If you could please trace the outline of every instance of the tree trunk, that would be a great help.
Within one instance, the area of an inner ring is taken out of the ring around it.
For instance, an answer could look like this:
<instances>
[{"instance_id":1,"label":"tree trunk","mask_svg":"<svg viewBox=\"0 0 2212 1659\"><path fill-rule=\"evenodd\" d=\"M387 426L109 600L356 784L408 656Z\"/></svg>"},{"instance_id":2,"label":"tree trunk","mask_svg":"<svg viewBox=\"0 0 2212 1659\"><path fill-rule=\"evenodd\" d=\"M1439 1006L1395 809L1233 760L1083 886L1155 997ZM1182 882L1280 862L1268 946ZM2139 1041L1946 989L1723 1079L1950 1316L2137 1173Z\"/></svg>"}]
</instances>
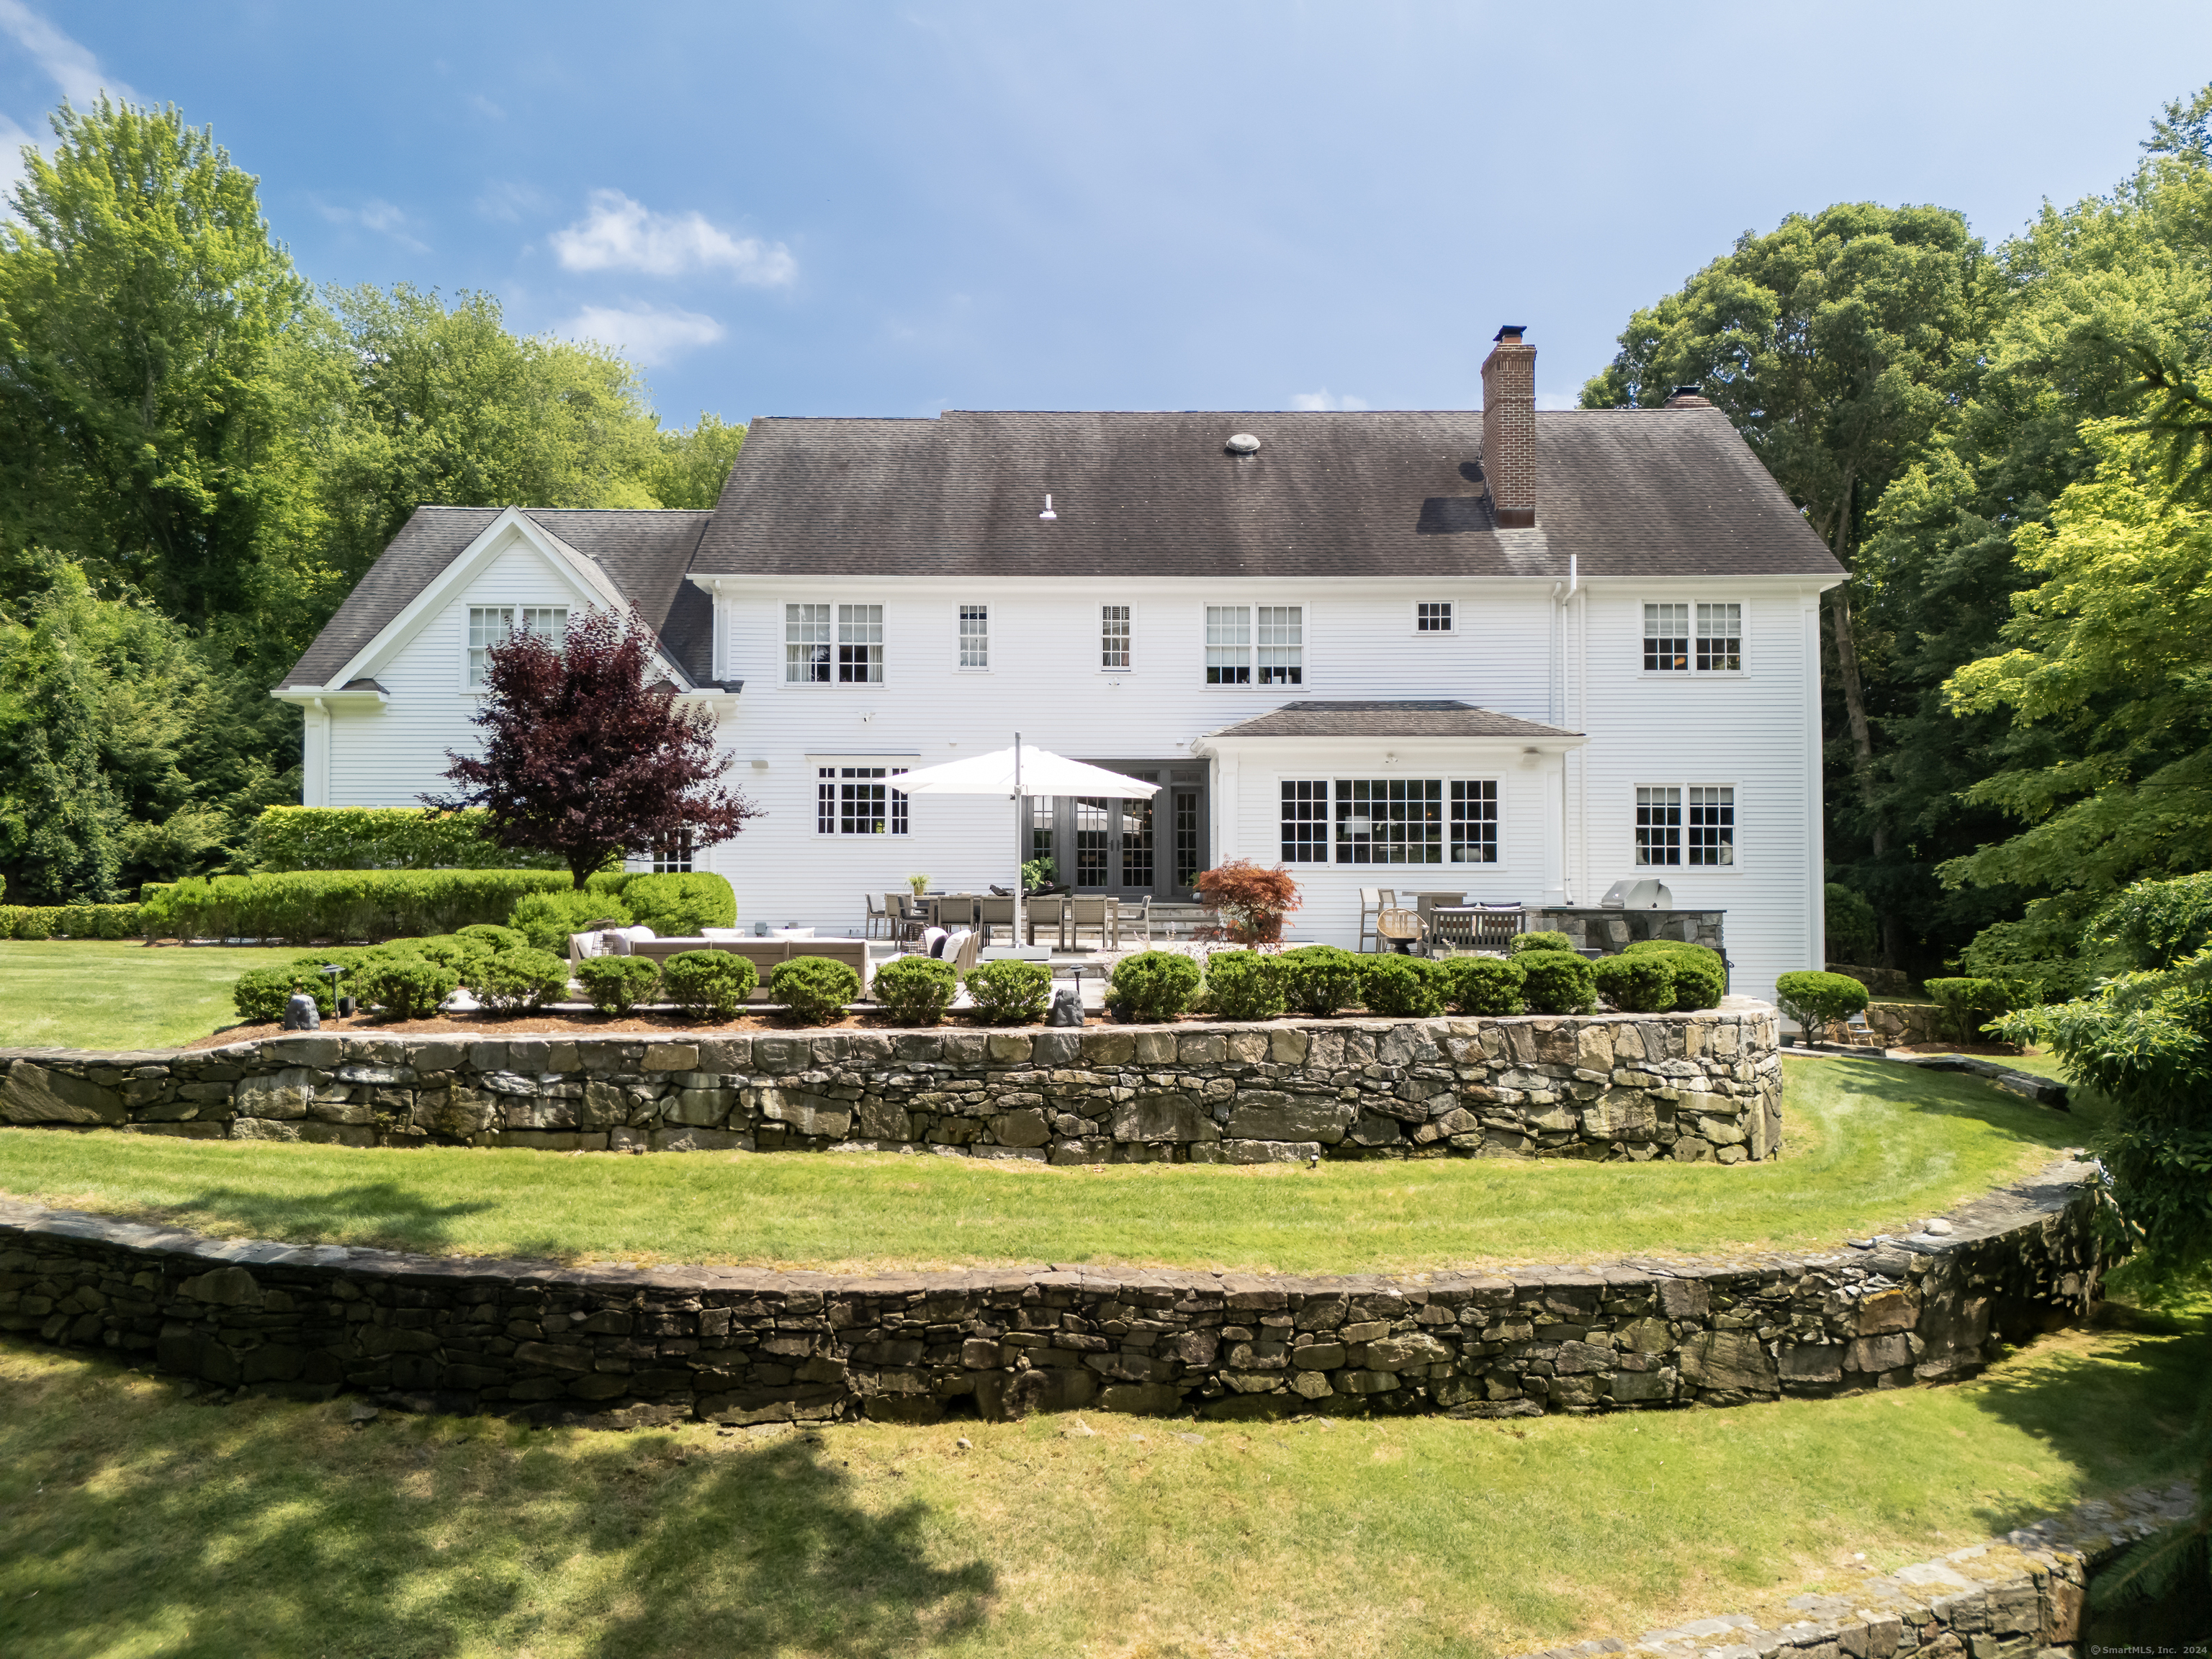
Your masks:
<instances>
[{"instance_id":1,"label":"tree trunk","mask_svg":"<svg viewBox=\"0 0 2212 1659\"><path fill-rule=\"evenodd\" d=\"M1875 810L1871 734L1849 604L1849 581L1830 591L1829 616L1854 752L1854 769L1867 816L1870 850L1878 856L1887 850L1887 831ZM1837 561L1850 570L1850 562L1846 556L1856 479L1854 475L1846 479L1841 500L1836 508L1829 541ZM1895 967L1899 919L1885 912L1879 915L1881 967Z\"/></svg>"}]
</instances>

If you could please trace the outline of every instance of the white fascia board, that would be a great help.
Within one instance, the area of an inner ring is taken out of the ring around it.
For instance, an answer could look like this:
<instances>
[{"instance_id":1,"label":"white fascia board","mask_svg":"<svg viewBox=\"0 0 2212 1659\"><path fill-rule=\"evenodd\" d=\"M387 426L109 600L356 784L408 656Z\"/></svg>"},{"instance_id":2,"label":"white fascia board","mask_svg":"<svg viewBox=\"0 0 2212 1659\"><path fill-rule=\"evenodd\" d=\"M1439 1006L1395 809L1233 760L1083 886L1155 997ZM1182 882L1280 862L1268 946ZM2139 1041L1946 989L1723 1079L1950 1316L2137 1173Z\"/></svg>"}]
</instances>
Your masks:
<instances>
[{"instance_id":1,"label":"white fascia board","mask_svg":"<svg viewBox=\"0 0 2212 1659\"><path fill-rule=\"evenodd\" d=\"M274 690L270 694L273 698L305 707L314 706L384 705L389 702L389 694L377 690L336 690L307 687L285 687Z\"/></svg>"},{"instance_id":2,"label":"white fascia board","mask_svg":"<svg viewBox=\"0 0 2212 1659\"><path fill-rule=\"evenodd\" d=\"M1533 751L1546 755L1563 754L1588 744L1586 734L1536 736L1317 736L1206 734L1194 741L1191 752L1200 755L1285 753L1293 750L1324 758L1370 755L1377 751L1395 753L1405 758L1423 759L1476 753L1486 756L1516 756Z\"/></svg>"}]
</instances>

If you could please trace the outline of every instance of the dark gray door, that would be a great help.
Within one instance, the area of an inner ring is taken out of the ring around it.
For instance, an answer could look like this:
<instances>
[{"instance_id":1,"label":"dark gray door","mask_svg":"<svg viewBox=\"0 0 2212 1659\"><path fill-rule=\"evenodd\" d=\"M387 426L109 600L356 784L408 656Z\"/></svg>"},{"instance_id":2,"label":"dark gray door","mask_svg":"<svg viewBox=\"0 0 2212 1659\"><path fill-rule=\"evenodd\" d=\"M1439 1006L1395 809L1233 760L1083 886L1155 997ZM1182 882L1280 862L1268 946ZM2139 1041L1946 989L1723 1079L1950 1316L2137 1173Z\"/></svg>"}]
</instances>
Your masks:
<instances>
[{"instance_id":1,"label":"dark gray door","mask_svg":"<svg viewBox=\"0 0 2212 1659\"><path fill-rule=\"evenodd\" d=\"M1163 787L1151 799L1079 797L1039 799L1033 805L1026 858L1052 858L1057 879L1084 893L1110 894L1133 900L1149 895L1164 902L1186 901L1194 896L1194 881L1202 866L1207 841L1208 769L1193 763L1103 760L1088 763Z\"/></svg>"}]
</instances>

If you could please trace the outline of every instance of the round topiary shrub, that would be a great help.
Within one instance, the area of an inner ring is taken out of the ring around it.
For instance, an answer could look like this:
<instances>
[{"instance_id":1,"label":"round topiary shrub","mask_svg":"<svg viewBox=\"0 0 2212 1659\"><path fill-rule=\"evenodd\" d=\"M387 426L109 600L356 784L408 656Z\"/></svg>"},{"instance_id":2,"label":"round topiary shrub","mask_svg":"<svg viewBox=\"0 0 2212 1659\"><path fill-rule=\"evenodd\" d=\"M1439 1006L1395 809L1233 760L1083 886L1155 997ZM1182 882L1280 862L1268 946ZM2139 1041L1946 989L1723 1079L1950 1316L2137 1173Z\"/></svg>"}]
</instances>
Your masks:
<instances>
[{"instance_id":1,"label":"round topiary shrub","mask_svg":"<svg viewBox=\"0 0 2212 1659\"><path fill-rule=\"evenodd\" d=\"M1781 975L1777 981L1777 1000L1783 1012L1797 1023L1809 1041L1820 1041L1828 1024L1846 1019L1851 1014L1863 1010L1870 999L1864 984L1850 976L1814 970L1802 970Z\"/></svg>"},{"instance_id":2,"label":"round topiary shrub","mask_svg":"<svg viewBox=\"0 0 2212 1659\"><path fill-rule=\"evenodd\" d=\"M1275 958L1282 975L1285 1000L1290 1008L1310 1017L1326 1018L1361 1001L1361 958L1352 952L1326 945L1312 945L1283 952Z\"/></svg>"},{"instance_id":3,"label":"round topiary shrub","mask_svg":"<svg viewBox=\"0 0 2212 1659\"><path fill-rule=\"evenodd\" d=\"M465 940L455 935L437 935L392 941L387 948L404 951L424 959L453 969L465 983L472 965L488 959L493 952L474 941Z\"/></svg>"},{"instance_id":4,"label":"round topiary shrub","mask_svg":"<svg viewBox=\"0 0 2212 1659\"><path fill-rule=\"evenodd\" d=\"M1283 1014L1285 1007L1285 976L1279 958L1249 950L1212 953L1204 969L1206 987L1212 994L1214 1014L1228 1020L1267 1020Z\"/></svg>"},{"instance_id":5,"label":"round topiary shrub","mask_svg":"<svg viewBox=\"0 0 2212 1659\"><path fill-rule=\"evenodd\" d=\"M1561 932L1525 932L1514 937L1509 948L1510 954L1516 957L1526 951L1573 951L1575 948L1568 936Z\"/></svg>"},{"instance_id":6,"label":"round topiary shrub","mask_svg":"<svg viewBox=\"0 0 2212 1659\"><path fill-rule=\"evenodd\" d=\"M1477 955L1455 957L1439 963L1445 975L1447 1000L1463 1014L1494 1016L1515 1015L1522 1012L1525 971L1516 961Z\"/></svg>"},{"instance_id":7,"label":"round topiary shrub","mask_svg":"<svg viewBox=\"0 0 2212 1659\"><path fill-rule=\"evenodd\" d=\"M860 977L848 966L824 957L806 957L791 959L776 966L770 976L770 1000L783 1006L791 1017L805 1024L825 1024L843 1018L848 1006L860 995ZM687 952L671 958L671 968L677 963L707 952ZM730 961L745 961L730 953L711 953Z\"/></svg>"},{"instance_id":8,"label":"round topiary shrub","mask_svg":"<svg viewBox=\"0 0 2212 1659\"><path fill-rule=\"evenodd\" d=\"M1537 950L1522 952L1514 959L1524 972L1523 999L1530 1012L1553 1015L1578 1013L1589 1010L1595 1004L1596 988L1591 963L1572 951Z\"/></svg>"},{"instance_id":9,"label":"round topiary shrub","mask_svg":"<svg viewBox=\"0 0 2212 1659\"><path fill-rule=\"evenodd\" d=\"M728 951L702 950L674 954L661 966L661 994L692 1018L731 1018L740 1009L758 985L758 970L750 958ZM826 988L826 992L837 994L833 1011L823 1016L823 1021L840 1017L844 1005L858 989L850 969L820 958L805 958L781 964L775 973L780 988L785 969L814 965L838 969L844 976L843 981ZM801 995L805 993L804 981L794 981Z\"/></svg>"},{"instance_id":10,"label":"round topiary shrub","mask_svg":"<svg viewBox=\"0 0 2212 1659\"><path fill-rule=\"evenodd\" d=\"M1618 1012L1647 1013L1673 1010L1677 997L1674 963L1668 953L1607 956L1589 963L1596 989Z\"/></svg>"},{"instance_id":11,"label":"round topiary shrub","mask_svg":"<svg viewBox=\"0 0 2212 1659\"><path fill-rule=\"evenodd\" d=\"M508 927L521 932L532 947L562 954L568 951L569 935L585 931L595 921L611 921L625 927L631 924L632 914L620 897L611 893L569 890L526 894L515 902L508 915Z\"/></svg>"},{"instance_id":12,"label":"round topiary shrub","mask_svg":"<svg viewBox=\"0 0 2212 1659\"><path fill-rule=\"evenodd\" d=\"M476 924L456 930L453 937L488 953L493 954L528 945L530 942L524 933L514 928L491 924ZM565 939L559 948L565 953Z\"/></svg>"},{"instance_id":13,"label":"round topiary shrub","mask_svg":"<svg viewBox=\"0 0 2212 1659\"><path fill-rule=\"evenodd\" d=\"M1170 1021L1185 1008L1200 985L1202 975L1199 965L1189 957L1167 951L1150 951L1126 957L1113 969L1109 981L1109 1000L1121 1018L1138 1022Z\"/></svg>"},{"instance_id":14,"label":"round topiary shrub","mask_svg":"<svg viewBox=\"0 0 2212 1659\"><path fill-rule=\"evenodd\" d=\"M975 1018L981 1023L997 1025L1035 1023L1043 1018L1050 1003L1051 972L1047 963L1010 960L988 962L969 971L965 981Z\"/></svg>"},{"instance_id":15,"label":"round topiary shrub","mask_svg":"<svg viewBox=\"0 0 2212 1659\"><path fill-rule=\"evenodd\" d=\"M474 959L463 969L463 981L483 1007L494 1012L509 1014L531 1012L566 997L568 982L568 966L564 957L525 946Z\"/></svg>"},{"instance_id":16,"label":"round topiary shrub","mask_svg":"<svg viewBox=\"0 0 2212 1659\"><path fill-rule=\"evenodd\" d=\"M434 1015L461 983L457 971L411 951L373 952L356 975L357 994L364 1003L380 1008L386 1018L394 1019L425 1018Z\"/></svg>"},{"instance_id":17,"label":"round topiary shrub","mask_svg":"<svg viewBox=\"0 0 2212 1659\"><path fill-rule=\"evenodd\" d=\"M1363 969L1363 1001L1371 1012L1395 1018L1428 1018L1443 1013L1449 982L1442 963L1429 959L1394 954L1375 956Z\"/></svg>"},{"instance_id":18,"label":"round topiary shrub","mask_svg":"<svg viewBox=\"0 0 2212 1659\"><path fill-rule=\"evenodd\" d=\"M953 1000L957 988L957 975L951 963L921 955L905 955L893 958L877 969L871 984L873 999L899 1024L926 1026L938 1024Z\"/></svg>"},{"instance_id":19,"label":"round topiary shrub","mask_svg":"<svg viewBox=\"0 0 2212 1659\"><path fill-rule=\"evenodd\" d=\"M1994 977L1934 977L1924 981L1924 990L1944 1009L1956 1040L1961 1042L1972 1042L1981 1035L1984 1023L2010 1011L2016 999L2011 988Z\"/></svg>"},{"instance_id":20,"label":"round topiary shrub","mask_svg":"<svg viewBox=\"0 0 2212 1659\"><path fill-rule=\"evenodd\" d=\"M330 980L313 969L295 965L252 969L241 975L233 986L234 1006L242 1020L255 1023L280 1023L292 994L304 990L313 995L319 1013L326 1016L335 1012L337 997Z\"/></svg>"},{"instance_id":21,"label":"round topiary shrub","mask_svg":"<svg viewBox=\"0 0 2212 1659\"><path fill-rule=\"evenodd\" d=\"M1679 940L1654 939L1637 942L1626 948L1623 956L1664 955L1673 964L1675 979L1674 1010L1686 1012L1717 1006L1726 993L1727 976L1725 965L1718 953L1705 946Z\"/></svg>"},{"instance_id":22,"label":"round topiary shrub","mask_svg":"<svg viewBox=\"0 0 2212 1659\"><path fill-rule=\"evenodd\" d=\"M659 967L649 958L617 956L586 958L577 963L574 973L592 1006L601 1012L615 1015L628 1015L640 1000L646 1000L660 975Z\"/></svg>"}]
</instances>

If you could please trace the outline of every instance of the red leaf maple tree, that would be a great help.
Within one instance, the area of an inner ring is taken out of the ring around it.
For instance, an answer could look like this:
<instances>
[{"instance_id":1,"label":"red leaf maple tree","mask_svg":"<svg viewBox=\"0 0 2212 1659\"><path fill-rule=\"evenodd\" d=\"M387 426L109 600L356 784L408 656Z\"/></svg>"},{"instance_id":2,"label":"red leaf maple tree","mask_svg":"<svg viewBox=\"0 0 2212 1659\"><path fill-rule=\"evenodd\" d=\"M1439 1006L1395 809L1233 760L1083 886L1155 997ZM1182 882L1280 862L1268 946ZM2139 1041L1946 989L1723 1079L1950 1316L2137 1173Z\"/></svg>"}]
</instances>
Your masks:
<instances>
[{"instance_id":1,"label":"red leaf maple tree","mask_svg":"<svg viewBox=\"0 0 2212 1659\"><path fill-rule=\"evenodd\" d=\"M487 733L480 757L447 752L447 778L463 787L454 795L418 797L434 811L484 810L489 837L504 848L554 854L568 865L575 888L611 861L676 842L688 832L693 848L728 842L762 811L720 781L732 758L715 750L714 717L702 708L677 708L675 687L663 677L650 684L655 635L641 617L592 609L570 619L562 642L525 630L488 649L482 708L472 721Z\"/></svg>"}]
</instances>

